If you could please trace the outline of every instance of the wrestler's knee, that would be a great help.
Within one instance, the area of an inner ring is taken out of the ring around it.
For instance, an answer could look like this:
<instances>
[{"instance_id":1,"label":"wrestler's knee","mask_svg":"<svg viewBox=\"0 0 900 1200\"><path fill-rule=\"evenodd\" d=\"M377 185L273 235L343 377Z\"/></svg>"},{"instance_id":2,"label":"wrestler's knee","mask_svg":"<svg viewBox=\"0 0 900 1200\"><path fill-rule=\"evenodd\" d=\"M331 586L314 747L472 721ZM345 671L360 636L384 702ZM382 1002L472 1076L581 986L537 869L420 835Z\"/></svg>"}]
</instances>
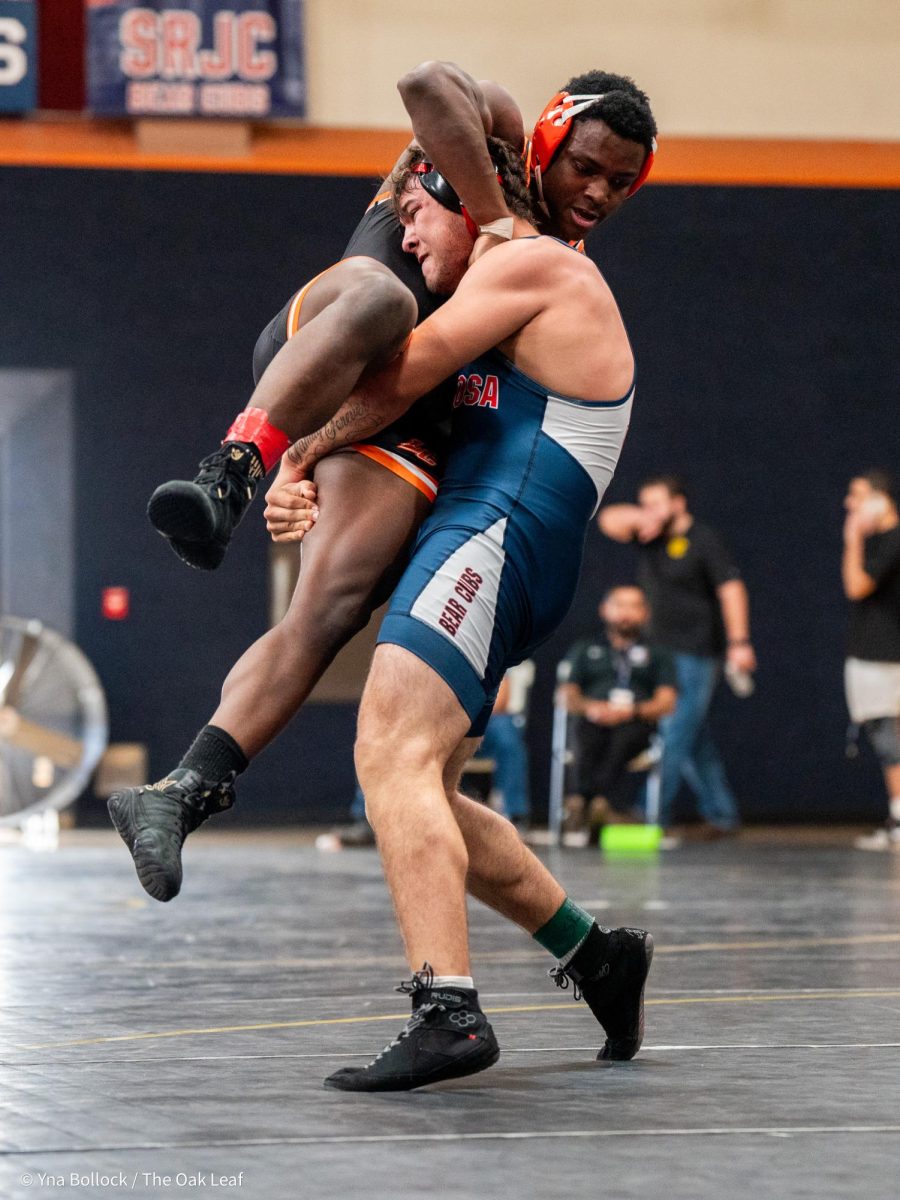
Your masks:
<instances>
[{"instance_id":1,"label":"wrestler's knee","mask_svg":"<svg viewBox=\"0 0 900 1200\"><path fill-rule=\"evenodd\" d=\"M413 722L404 719L404 704L402 696L392 700L390 693L379 687L377 674L367 688L360 710L354 754L357 777L366 798L368 816L374 827L392 809L398 780L426 785L441 780L441 767L433 740Z\"/></svg>"},{"instance_id":2,"label":"wrestler's knee","mask_svg":"<svg viewBox=\"0 0 900 1200\"><path fill-rule=\"evenodd\" d=\"M311 554L309 564L304 560L299 585L287 613L280 624L287 638L308 638L312 629L319 645L337 649L367 625L376 605L372 581L361 577L339 561L313 561Z\"/></svg>"},{"instance_id":3,"label":"wrestler's knee","mask_svg":"<svg viewBox=\"0 0 900 1200\"><path fill-rule=\"evenodd\" d=\"M374 712L364 703L360 711L354 754L357 774L364 792L368 794L372 784L379 785L387 779L409 779L434 776L436 780L440 780L440 769L431 740L425 736L417 735L406 723L398 723L396 710L393 717L384 711Z\"/></svg>"},{"instance_id":4,"label":"wrestler's knee","mask_svg":"<svg viewBox=\"0 0 900 1200\"><path fill-rule=\"evenodd\" d=\"M418 316L417 303L411 291L391 272L376 260L362 259L349 259L343 264L345 275L342 285L348 320L347 334L367 349L373 357L379 354L386 357L397 353L414 327Z\"/></svg>"},{"instance_id":5,"label":"wrestler's knee","mask_svg":"<svg viewBox=\"0 0 900 1200\"><path fill-rule=\"evenodd\" d=\"M316 603L311 609L318 637L330 645L341 645L367 626L375 605L368 588L362 585L341 587L336 584L322 589Z\"/></svg>"}]
</instances>

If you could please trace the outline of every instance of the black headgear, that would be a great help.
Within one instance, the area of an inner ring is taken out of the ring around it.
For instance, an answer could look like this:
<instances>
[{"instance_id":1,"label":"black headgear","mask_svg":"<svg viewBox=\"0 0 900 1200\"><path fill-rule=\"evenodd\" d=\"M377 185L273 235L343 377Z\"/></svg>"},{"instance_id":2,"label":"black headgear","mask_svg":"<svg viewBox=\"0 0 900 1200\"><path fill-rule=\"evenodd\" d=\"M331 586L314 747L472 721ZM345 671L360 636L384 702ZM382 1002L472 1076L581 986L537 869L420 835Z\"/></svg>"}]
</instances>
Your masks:
<instances>
[{"instance_id":1,"label":"black headgear","mask_svg":"<svg viewBox=\"0 0 900 1200\"><path fill-rule=\"evenodd\" d=\"M443 206L452 212L463 213L463 207L458 195L443 175L430 162L421 162L412 167L412 172L418 176L421 186L436 200Z\"/></svg>"},{"instance_id":2,"label":"black headgear","mask_svg":"<svg viewBox=\"0 0 900 1200\"><path fill-rule=\"evenodd\" d=\"M450 211L461 214L473 239L477 239L479 235L478 227L462 204L460 198L447 180L435 167L432 163L425 161L417 164L410 170L419 177L421 185L433 198ZM503 182L499 168L493 163L498 182Z\"/></svg>"}]
</instances>

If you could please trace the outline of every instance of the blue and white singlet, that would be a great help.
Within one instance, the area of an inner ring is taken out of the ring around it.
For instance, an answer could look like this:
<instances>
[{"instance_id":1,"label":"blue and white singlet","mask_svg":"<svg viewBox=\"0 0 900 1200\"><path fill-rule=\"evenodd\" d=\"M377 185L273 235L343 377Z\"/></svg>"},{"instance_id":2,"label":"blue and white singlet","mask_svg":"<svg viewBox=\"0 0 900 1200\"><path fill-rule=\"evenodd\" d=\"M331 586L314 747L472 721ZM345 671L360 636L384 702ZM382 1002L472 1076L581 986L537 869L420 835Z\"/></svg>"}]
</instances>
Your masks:
<instances>
[{"instance_id":1,"label":"blue and white singlet","mask_svg":"<svg viewBox=\"0 0 900 1200\"><path fill-rule=\"evenodd\" d=\"M572 602L580 571L586 530L614 473L628 427L635 387L619 400L600 403L556 395L528 376L496 349L480 357L461 371L455 398L449 460L433 509L421 528L410 562L398 586L380 632L379 642L401 645L432 667L450 685L473 724L469 736L482 734L505 670L526 657L557 628Z\"/></svg>"}]
</instances>

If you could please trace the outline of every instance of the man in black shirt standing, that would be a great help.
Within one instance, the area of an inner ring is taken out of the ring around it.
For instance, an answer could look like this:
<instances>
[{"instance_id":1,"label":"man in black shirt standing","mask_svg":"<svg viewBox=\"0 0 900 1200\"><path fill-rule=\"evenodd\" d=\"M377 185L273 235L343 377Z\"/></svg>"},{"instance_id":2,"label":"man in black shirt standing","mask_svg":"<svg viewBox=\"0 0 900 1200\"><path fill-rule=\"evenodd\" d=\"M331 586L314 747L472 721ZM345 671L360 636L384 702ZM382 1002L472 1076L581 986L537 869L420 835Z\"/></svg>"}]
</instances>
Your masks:
<instances>
[{"instance_id":1,"label":"man in black shirt standing","mask_svg":"<svg viewBox=\"0 0 900 1200\"><path fill-rule=\"evenodd\" d=\"M879 850L900 849L900 522L897 483L886 471L873 470L851 480L845 501L844 548L841 572L845 594L852 603L845 670L846 697L852 721L864 729L881 763L889 802L887 826L856 843L859 848Z\"/></svg>"},{"instance_id":2,"label":"man in black shirt standing","mask_svg":"<svg viewBox=\"0 0 900 1200\"><path fill-rule=\"evenodd\" d=\"M655 644L673 653L679 698L675 712L661 723L664 746L659 823L665 827L671 825L674 802L683 778L696 793L705 836L715 837L734 833L741 820L712 736L707 716L724 657L728 671L745 680L757 668L749 633L749 608L747 592L737 568L717 532L691 515L683 482L675 475L660 475L647 479L639 489L638 503L607 506L599 512L600 531L617 541L638 543L640 551L638 578L652 611L650 634Z\"/></svg>"}]
</instances>

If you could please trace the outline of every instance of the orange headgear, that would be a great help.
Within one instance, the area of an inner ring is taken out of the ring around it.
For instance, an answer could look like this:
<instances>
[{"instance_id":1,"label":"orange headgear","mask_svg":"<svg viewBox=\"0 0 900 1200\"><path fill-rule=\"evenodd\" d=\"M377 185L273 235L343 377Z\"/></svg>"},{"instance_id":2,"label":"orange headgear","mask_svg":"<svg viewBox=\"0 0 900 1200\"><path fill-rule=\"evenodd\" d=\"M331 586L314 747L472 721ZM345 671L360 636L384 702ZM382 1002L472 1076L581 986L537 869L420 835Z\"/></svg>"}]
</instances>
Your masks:
<instances>
[{"instance_id":1,"label":"orange headgear","mask_svg":"<svg viewBox=\"0 0 900 1200\"><path fill-rule=\"evenodd\" d=\"M575 95L562 91L551 99L536 122L529 147L526 163L526 173L529 181L534 177L539 198L543 203L542 172L546 171L570 134L572 118L589 108L610 93ZM651 170L657 147L654 137L639 174L628 191L628 196L633 195L645 182Z\"/></svg>"}]
</instances>

